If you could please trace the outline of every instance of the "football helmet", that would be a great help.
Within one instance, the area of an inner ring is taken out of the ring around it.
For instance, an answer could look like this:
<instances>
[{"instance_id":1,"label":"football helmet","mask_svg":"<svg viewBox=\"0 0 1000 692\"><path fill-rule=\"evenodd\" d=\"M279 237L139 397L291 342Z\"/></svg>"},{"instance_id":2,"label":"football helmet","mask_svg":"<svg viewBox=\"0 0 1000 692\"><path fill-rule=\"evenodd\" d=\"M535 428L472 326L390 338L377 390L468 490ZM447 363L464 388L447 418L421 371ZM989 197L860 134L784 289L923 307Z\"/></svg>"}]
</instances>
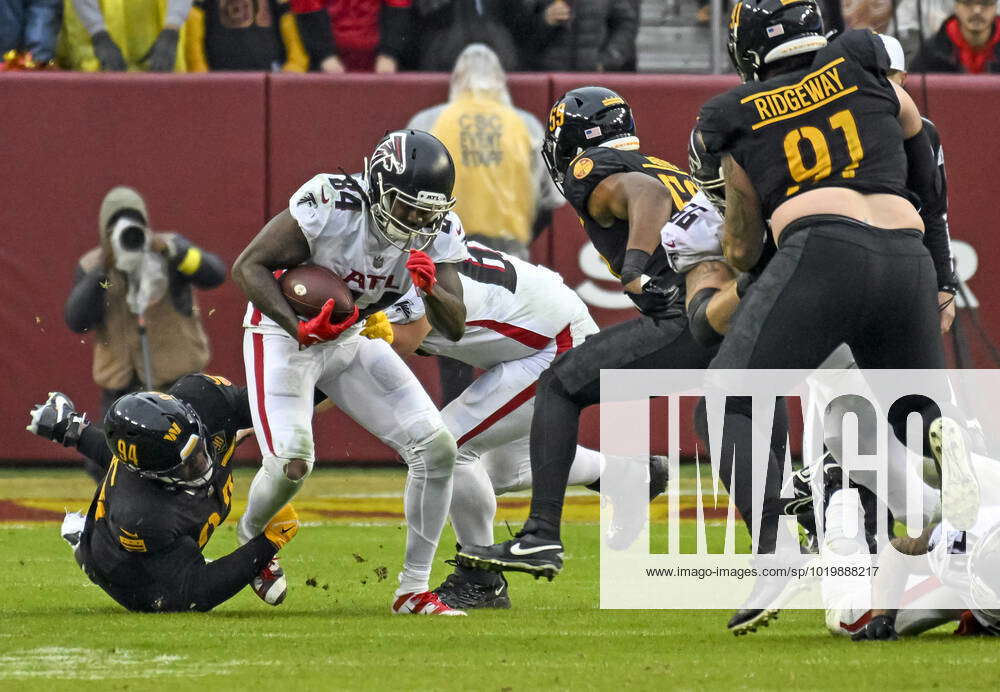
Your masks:
<instances>
[{"instance_id":1,"label":"football helmet","mask_svg":"<svg viewBox=\"0 0 1000 692\"><path fill-rule=\"evenodd\" d=\"M591 86L571 90L558 99L550 110L547 132L543 143L542 154L553 182L562 191L566 172L570 164L582 151L610 140L626 137L635 137L636 131L631 108L619 94L607 88Z\"/></svg>"},{"instance_id":2,"label":"football helmet","mask_svg":"<svg viewBox=\"0 0 1000 692\"><path fill-rule=\"evenodd\" d=\"M369 190L369 211L376 230L389 243L403 250L423 250L432 242L447 214L456 205L452 194L455 181L455 167L451 156L444 144L431 134L418 130L399 130L387 134L377 145L371 157L365 164L365 175Z\"/></svg>"},{"instance_id":3,"label":"football helmet","mask_svg":"<svg viewBox=\"0 0 1000 692\"><path fill-rule=\"evenodd\" d=\"M170 394L150 391L128 394L116 400L105 417L104 429L108 446L119 461L142 477L181 487L201 487L208 483L213 473L213 463L207 446L208 434L198 416L190 406Z\"/></svg>"},{"instance_id":4,"label":"football helmet","mask_svg":"<svg viewBox=\"0 0 1000 692\"><path fill-rule=\"evenodd\" d=\"M696 126L691 132L689 139L688 153L689 169L693 179L721 214L725 214L726 203L725 194L725 182L722 171L721 162L721 157L707 151L701 133Z\"/></svg>"},{"instance_id":5,"label":"football helmet","mask_svg":"<svg viewBox=\"0 0 1000 692\"><path fill-rule=\"evenodd\" d=\"M730 19L728 41L728 50L731 62L744 82L758 80L762 66L794 55L816 51L827 45L821 15L816 0L739 0L733 8Z\"/></svg>"}]
</instances>

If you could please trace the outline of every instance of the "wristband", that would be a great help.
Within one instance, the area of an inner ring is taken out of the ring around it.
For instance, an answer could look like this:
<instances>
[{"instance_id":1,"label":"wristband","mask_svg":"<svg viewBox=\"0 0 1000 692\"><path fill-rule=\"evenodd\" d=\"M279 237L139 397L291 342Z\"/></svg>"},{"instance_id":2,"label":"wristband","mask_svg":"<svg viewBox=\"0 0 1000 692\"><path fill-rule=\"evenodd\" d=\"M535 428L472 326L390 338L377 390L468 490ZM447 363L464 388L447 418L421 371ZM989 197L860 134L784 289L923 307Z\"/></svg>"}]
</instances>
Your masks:
<instances>
[{"instance_id":1,"label":"wristband","mask_svg":"<svg viewBox=\"0 0 1000 692\"><path fill-rule=\"evenodd\" d=\"M651 258L651 254L642 250L633 248L626 250L625 255L620 274L620 280L623 286L628 284L642 275L645 268Z\"/></svg>"}]
</instances>

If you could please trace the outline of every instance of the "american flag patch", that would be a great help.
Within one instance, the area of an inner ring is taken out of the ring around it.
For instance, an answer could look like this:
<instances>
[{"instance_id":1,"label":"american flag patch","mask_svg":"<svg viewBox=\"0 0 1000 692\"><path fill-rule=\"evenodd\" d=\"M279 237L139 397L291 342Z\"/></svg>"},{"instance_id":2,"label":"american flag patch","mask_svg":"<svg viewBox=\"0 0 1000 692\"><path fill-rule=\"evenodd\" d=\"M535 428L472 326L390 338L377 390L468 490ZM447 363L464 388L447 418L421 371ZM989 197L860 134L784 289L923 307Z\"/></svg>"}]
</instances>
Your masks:
<instances>
[{"instance_id":1,"label":"american flag patch","mask_svg":"<svg viewBox=\"0 0 1000 692\"><path fill-rule=\"evenodd\" d=\"M584 130L585 139L590 139L598 137L601 135L601 128L598 126L597 126Z\"/></svg>"},{"instance_id":2,"label":"american flag patch","mask_svg":"<svg viewBox=\"0 0 1000 692\"><path fill-rule=\"evenodd\" d=\"M767 36L771 38L782 35L784 32L783 26L779 24L766 27L766 32Z\"/></svg>"}]
</instances>

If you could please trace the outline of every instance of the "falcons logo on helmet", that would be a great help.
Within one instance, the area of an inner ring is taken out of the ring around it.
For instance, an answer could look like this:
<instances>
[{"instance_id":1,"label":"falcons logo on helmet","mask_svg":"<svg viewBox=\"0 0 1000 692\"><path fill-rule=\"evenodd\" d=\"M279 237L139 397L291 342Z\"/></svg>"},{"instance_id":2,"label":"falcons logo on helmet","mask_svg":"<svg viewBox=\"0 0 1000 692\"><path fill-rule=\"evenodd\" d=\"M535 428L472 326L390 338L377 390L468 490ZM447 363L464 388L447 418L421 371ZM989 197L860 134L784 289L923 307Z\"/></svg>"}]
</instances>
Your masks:
<instances>
[{"instance_id":1,"label":"falcons logo on helmet","mask_svg":"<svg viewBox=\"0 0 1000 692\"><path fill-rule=\"evenodd\" d=\"M404 153L405 149L405 133L394 133L380 143L373 154L371 163L372 167L380 165L387 171L402 174L405 170L406 165Z\"/></svg>"}]
</instances>

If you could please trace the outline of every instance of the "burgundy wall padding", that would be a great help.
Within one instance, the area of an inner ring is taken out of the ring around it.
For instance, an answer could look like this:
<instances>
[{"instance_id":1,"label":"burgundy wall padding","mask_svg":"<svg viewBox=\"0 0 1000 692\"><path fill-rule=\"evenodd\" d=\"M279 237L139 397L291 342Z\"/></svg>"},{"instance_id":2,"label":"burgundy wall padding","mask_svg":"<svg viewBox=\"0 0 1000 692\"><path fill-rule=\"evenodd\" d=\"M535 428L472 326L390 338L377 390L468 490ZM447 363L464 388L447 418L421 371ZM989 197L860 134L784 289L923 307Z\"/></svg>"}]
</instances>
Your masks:
<instances>
[{"instance_id":1,"label":"burgundy wall padding","mask_svg":"<svg viewBox=\"0 0 1000 692\"><path fill-rule=\"evenodd\" d=\"M56 387L69 393L83 409L97 410L98 396L90 376L92 350L87 338L69 333L61 318L77 258L97 242L96 216L101 197L113 184L132 184L146 196L154 227L186 234L230 263L271 214L283 208L292 192L315 172L358 171L362 159L386 130L403 126L414 112L446 99L448 75L346 76L237 74L172 77L147 75L7 74L0 76L4 105L0 226L4 231L0 265L5 279L0 321L7 328L0 343L0 404L5 423L0 429L0 459L72 458L71 454L24 433L28 407ZM979 264L968 285L982 304L981 315L990 333L1000 335L1000 282L991 279L1000 269L1000 249L989 204L1000 192L996 178L985 172L1000 155L1000 78L935 76L927 79L929 114L939 126L947 155L953 236L971 245ZM733 77L596 75L512 75L511 88L515 103L545 121L552 100L572 87L597 83L619 90L633 105L643 149L682 166L686 165L686 139L701 103L736 82ZM584 292L599 323L606 325L634 316L633 310L613 308L621 293L586 250L585 236L571 210L558 211L554 230L534 245L533 256L564 274L567 284ZM214 350L210 369L243 383L240 325L245 302L233 283L198 295ZM391 458L391 452L337 412L316 418L317 456L322 459L373 460ZM415 359L414 367L435 398L439 392L433 359ZM582 441L596 446L596 410L585 414ZM909 90L923 103L920 77L913 76ZM248 443L239 452L244 459L257 456L256 444ZM979 366L989 365L980 349L973 349ZM682 442L690 450L690 433Z\"/></svg>"}]
</instances>

